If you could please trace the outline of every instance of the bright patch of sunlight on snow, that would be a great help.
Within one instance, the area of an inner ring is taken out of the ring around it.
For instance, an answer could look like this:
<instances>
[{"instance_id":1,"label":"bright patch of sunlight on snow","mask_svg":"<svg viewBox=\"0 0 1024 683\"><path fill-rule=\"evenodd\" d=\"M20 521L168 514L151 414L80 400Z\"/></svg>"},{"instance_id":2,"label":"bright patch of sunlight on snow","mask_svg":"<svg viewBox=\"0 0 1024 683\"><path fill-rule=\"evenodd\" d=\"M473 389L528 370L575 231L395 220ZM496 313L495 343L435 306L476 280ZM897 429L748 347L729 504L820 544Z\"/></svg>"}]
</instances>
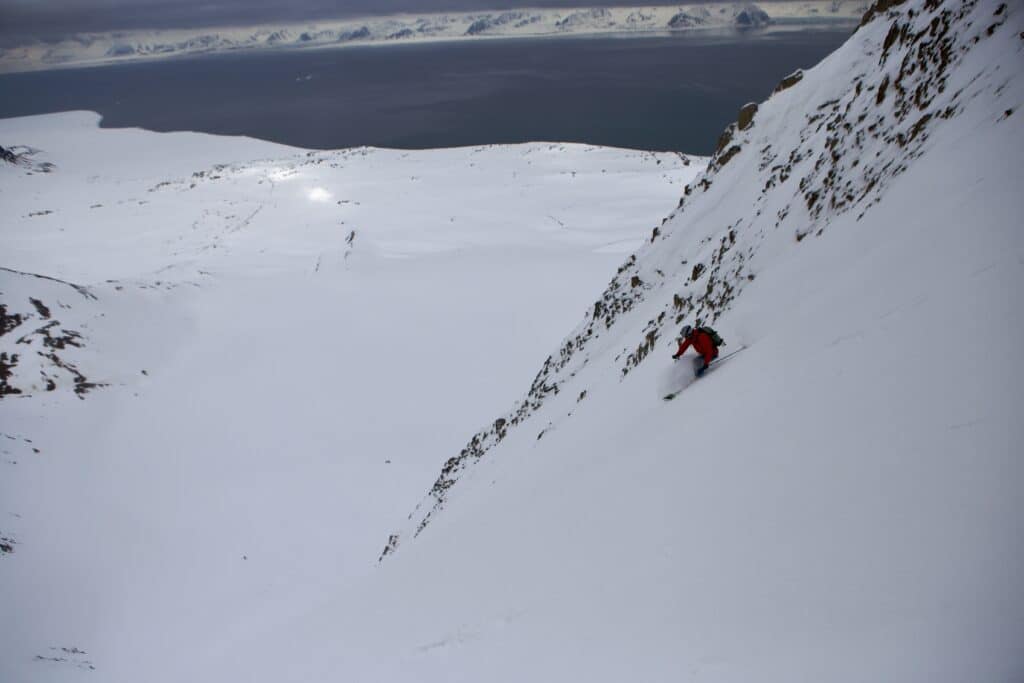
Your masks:
<instances>
[{"instance_id":1,"label":"bright patch of sunlight on snow","mask_svg":"<svg viewBox=\"0 0 1024 683\"><path fill-rule=\"evenodd\" d=\"M307 197L310 201L325 202L331 199L331 193L322 187L315 187L307 190Z\"/></svg>"}]
</instances>

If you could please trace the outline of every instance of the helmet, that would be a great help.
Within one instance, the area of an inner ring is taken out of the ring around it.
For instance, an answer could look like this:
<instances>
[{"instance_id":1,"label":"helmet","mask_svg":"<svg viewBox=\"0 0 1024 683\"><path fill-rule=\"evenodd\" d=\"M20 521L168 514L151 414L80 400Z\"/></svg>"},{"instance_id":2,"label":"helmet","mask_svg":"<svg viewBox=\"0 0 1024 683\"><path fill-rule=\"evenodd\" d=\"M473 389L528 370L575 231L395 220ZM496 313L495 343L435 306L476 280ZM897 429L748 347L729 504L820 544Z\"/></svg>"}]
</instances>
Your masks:
<instances>
[{"instance_id":1,"label":"helmet","mask_svg":"<svg viewBox=\"0 0 1024 683\"><path fill-rule=\"evenodd\" d=\"M692 335L693 331L693 327L689 325L685 325L681 330L680 335L682 339L688 338Z\"/></svg>"}]
</instances>

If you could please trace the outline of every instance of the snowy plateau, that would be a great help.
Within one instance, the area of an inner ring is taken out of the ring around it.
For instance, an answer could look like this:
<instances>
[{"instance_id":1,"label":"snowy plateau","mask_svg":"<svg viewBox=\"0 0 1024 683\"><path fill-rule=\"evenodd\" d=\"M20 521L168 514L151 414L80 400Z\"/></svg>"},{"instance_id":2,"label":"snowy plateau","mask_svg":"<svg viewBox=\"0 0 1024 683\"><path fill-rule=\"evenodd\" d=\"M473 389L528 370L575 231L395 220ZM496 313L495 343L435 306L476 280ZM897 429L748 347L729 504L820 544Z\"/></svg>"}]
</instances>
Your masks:
<instances>
[{"instance_id":1,"label":"snowy plateau","mask_svg":"<svg viewBox=\"0 0 1024 683\"><path fill-rule=\"evenodd\" d=\"M1007 682L1024 680L1024 363L1020 358L1024 241L1020 172L1024 149L1024 7L985 0L880 0L845 44L811 70L791 74L767 101L744 107L709 159L551 143L411 152L365 148L315 153L242 138L99 129L96 115L80 112L0 121L0 360L0 681L666 681ZM680 324L712 323L737 355L696 383L671 356Z\"/></svg>"},{"instance_id":2,"label":"snowy plateau","mask_svg":"<svg viewBox=\"0 0 1024 683\"><path fill-rule=\"evenodd\" d=\"M779 0L759 5L748 2L715 2L670 6L500 10L438 14L412 14L317 21L312 23L205 28L201 30L179 29L130 30L111 33L82 33L58 42L30 41L0 49L0 73L107 64L201 54L344 47L490 39L609 35L642 36L711 29L738 30L756 29L771 24L795 26L854 26L868 6L864 0Z\"/></svg>"}]
</instances>

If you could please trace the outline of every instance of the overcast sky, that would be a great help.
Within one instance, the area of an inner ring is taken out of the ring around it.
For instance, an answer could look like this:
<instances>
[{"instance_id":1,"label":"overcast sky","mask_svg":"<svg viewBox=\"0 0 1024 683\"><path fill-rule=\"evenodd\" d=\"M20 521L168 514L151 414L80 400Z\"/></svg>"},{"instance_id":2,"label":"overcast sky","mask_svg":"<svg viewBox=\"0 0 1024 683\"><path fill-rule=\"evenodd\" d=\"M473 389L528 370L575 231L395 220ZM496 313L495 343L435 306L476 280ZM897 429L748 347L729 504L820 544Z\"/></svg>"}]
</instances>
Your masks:
<instances>
[{"instance_id":1,"label":"overcast sky","mask_svg":"<svg viewBox=\"0 0 1024 683\"><path fill-rule=\"evenodd\" d=\"M53 40L78 32L96 32L134 28L193 27L312 20L333 17L411 12L422 13L445 11L506 8L519 6L548 7L678 4L663 1L623 0L213 0L30 0L0 0L0 35L8 42L34 38Z\"/></svg>"}]
</instances>

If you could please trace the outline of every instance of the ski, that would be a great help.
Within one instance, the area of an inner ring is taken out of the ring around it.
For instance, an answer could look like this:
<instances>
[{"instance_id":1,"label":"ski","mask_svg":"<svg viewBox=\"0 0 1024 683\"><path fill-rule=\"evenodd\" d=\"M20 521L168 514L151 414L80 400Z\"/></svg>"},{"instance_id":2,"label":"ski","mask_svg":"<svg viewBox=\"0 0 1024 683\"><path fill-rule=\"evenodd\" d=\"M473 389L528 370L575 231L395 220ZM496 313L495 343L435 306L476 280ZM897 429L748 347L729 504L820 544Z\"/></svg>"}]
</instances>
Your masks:
<instances>
[{"instance_id":1,"label":"ski","mask_svg":"<svg viewBox=\"0 0 1024 683\"><path fill-rule=\"evenodd\" d=\"M719 365L747 348L748 347L743 346L723 356L721 356L713 360L708 366L707 370L700 377L696 377L694 381L701 379L714 369ZM681 389L680 391L672 392L664 396L663 400L668 401L673 399L681 393Z\"/></svg>"}]
</instances>

